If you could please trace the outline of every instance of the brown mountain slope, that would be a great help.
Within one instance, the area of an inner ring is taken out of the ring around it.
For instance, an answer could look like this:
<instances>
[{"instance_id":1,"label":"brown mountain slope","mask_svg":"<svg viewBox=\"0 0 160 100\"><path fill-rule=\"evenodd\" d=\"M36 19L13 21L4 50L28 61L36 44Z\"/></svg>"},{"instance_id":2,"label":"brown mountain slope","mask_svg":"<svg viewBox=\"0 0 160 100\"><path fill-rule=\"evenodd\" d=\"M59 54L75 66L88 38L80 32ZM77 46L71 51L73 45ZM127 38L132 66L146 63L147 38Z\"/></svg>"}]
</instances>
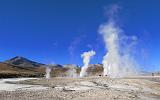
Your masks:
<instances>
[{"instance_id":1,"label":"brown mountain slope","mask_svg":"<svg viewBox=\"0 0 160 100\"><path fill-rule=\"evenodd\" d=\"M45 77L45 69L46 67L50 67L52 69L51 72L51 76L54 77L63 76L67 76L69 71L73 69L72 67L73 67L72 65L71 69L69 64L68 67L64 67L61 65L55 64L51 65L47 65L32 61L27 59L23 57L18 56L0 63L0 78L7 78L24 77ZM80 70L81 69L76 66L75 65L76 73L79 73Z\"/></svg>"},{"instance_id":2,"label":"brown mountain slope","mask_svg":"<svg viewBox=\"0 0 160 100\"><path fill-rule=\"evenodd\" d=\"M29 60L23 57L18 56L4 62L1 62L0 65L0 78L7 78L24 77L45 77L45 69L46 67L50 67L51 69L51 77L65 77L69 76L70 77L75 76L79 76L79 75L81 68L76 65L71 64L63 65L64 66L56 64L52 65L47 65L40 63ZM88 69L87 70L89 76L97 75L102 75L103 69L103 65L101 64L90 64Z\"/></svg>"},{"instance_id":3,"label":"brown mountain slope","mask_svg":"<svg viewBox=\"0 0 160 100\"><path fill-rule=\"evenodd\" d=\"M24 67L40 67L46 65L41 63L35 62L26 58L19 56L17 56L15 57L5 61L4 63L6 63L12 65Z\"/></svg>"},{"instance_id":4,"label":"brown mountain slope","mask_svg":"<svg viewBox=\"0 0 160 100\"><path fill-rule=\"evenodd\" d=\"M15 66L4 63L0 63L0 78L5 78L20 77L39 77L44 75L44 68L43 67L35 68L26 68L18 66Z\"/></svg>"}]
</instances>

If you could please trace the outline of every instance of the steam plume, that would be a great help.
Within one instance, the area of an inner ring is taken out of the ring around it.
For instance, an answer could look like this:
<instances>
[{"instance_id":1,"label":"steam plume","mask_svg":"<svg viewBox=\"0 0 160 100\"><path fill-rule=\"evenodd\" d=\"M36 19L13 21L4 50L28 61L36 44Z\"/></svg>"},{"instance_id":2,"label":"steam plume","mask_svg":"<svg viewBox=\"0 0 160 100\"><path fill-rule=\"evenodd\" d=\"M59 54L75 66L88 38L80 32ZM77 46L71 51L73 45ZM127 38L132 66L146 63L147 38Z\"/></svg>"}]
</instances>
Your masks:
<instances>
[{"instance_id":1,"label":"steam plume","mask_svg":"<svg viewBox=\"0 0 160 100\"><path fill-rule=\"evenodd\" d=\"M91 51L85 52L80 56L84 59L83 60L84 66L81 68L80 77L83 77L87 75L87 72L86 71L88 67L90 60L90 58L96 54L96 52L92 50Z\"/></svg>"},{"instance_id":2,"label":"steam plume","mask_svg":"<svg viewBox=\"0 0 160 100\"><path fill-rule=\"evenodd\" d=\"M103 37L105 44L105 46L108 51L104 57L103 56L103 61L102 61L104 69L104 75L108 75L112 77L117 77L121 76L130 75L136 72L135 68L136 66L135 60L133 58L130 52L131 51L128 47L131 46L132 42L136 40L136 37L134 36L130 37L125 35L123 32L123 30L119 27L114 19L114 14L115 16L118 11L119 7L117 5L113 5L110 9L109 14L109 19L107 23L101 25L99 29L99 32ZM128 42L129 41L131 42Z\"/></svg>"},{"instance_id":3,"label":"steam plume","mask_svg":"<svg viewBox=\"0 0 160 100\"><path fill-rule=\"evenodd\" d=\"M46 67L46 76L45 74L46 79L49 79L50 77L51 68L50 67Z\"/></svg>"},{"instance_id":4,"label":"steam plume","mask_svg":"<svg viewBox=\"0 0 160 100\"><path fill-rule=\"evenodd\" d=\"M77 68L78 66L73 64L69 64L67 65L63 65L65 69L66 67L68 69L67 74L66 72L67 77L71 77L75 78L79 76L77 73Z\"/></svg>"},{"instance_id":5,"label":"steam plume","mask_svg":"<svg viewBox=\"0 0 160 100\"><path fill-rule=\"evenodd\" d=\"M71 68L73 69L69 69L67 72L68 76L67 74L67 77L71 77L75 78L79 76L78 75L77 72L75 68Z\"/></svg>"}]
</instances>

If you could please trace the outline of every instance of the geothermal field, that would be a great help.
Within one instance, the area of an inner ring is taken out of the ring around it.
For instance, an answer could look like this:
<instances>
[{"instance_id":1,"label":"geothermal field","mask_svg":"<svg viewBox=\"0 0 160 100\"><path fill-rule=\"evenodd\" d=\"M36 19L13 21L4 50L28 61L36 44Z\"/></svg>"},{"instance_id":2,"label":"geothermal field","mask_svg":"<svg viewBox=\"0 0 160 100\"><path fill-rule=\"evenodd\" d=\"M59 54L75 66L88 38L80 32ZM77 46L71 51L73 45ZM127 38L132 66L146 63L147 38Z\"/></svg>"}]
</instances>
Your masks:
<instances>
[{"instance_id":1,"label":"geothermal field","mask_svg":"<svg viewBox=\"0 0 160 100\"><path fill-rule=\"evenodd\" d=\"M1 1L7 1L5 0L1 0L0 3L1 13L0 20L0 31L1 35L0 44L0 59L5 61L0 62L0 100L160 100L160 70L159 63L160 59L159 52L160 46L158 45L159 41L159 16L158 9L160 4L154 2L155 6L151 3L141 0L133 2L135 0L125 0L121 3L122 0L118 2L126 7L124 14L120 11L123 7L119 6L119 4L112 4L112 2L117 0L46 0L47 2L40 0L21 0L14 3L1 3ZM23 55L6 60L5 60L14 55ZM38 62L33 61L23 57L22 56L37 60ZM102 14L102 12L104 9L104 19ZM155 0L151 0L152 3ZM145 3L148 4L146 7ZM123 26L123 21L125 22Z\"/></svg>"},{"instance_id":2,"label":"geothermal field","mask_svg":"<svg viewBox=\"0 0 160 100\"><path fill-rule=\"evenodd\" d=\"M58 77L47 79L43 78L33 79L19 79L19 81L15 81L16 79L1 80L0 83L1 87L0 88L0 100L72 100L70 99L77 100L128 100L159 100L160 98L160 77L158 76L143 76L120 78L113 78L98 76L93 76L95 77L76 78ZM4 85L4 81L6 82Z\"/></svg>"}]
</instances>

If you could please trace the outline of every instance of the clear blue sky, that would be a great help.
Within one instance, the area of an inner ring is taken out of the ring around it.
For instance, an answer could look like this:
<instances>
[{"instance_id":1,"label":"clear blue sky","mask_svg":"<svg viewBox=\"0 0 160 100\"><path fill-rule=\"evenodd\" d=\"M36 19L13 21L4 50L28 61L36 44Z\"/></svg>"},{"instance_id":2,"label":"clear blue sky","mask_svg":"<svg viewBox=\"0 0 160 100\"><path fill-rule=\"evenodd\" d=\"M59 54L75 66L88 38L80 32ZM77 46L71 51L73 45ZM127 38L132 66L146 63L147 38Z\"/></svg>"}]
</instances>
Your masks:
<instances>
[{"instance_id":1,"label":"clear blue sky","mask_svg":"<svg viewBox=\"0 0 160 100\"><path fill-rule=\"evenodd\" d=\"M19 55L39 62L46 63L52 63L67 64L69 63L82 64L82 60L80 57L81 53L92 49L96 51L97 55L93 58L91 63L101 63L101 61L105 52L103 41L101 37L98 33L98 29L100 24L104 23L108 19L105 15L105 8L110 5L116 3L122 6L122 10L120 13L120 20L121 26L127 35L134 35L138 37L137 53L138 52L137 58L143 67L140 67L144 70L160 70L160 5L160 0L0 0L0 61L3 61L12 57Z\"/></svg>"}]
</instances>

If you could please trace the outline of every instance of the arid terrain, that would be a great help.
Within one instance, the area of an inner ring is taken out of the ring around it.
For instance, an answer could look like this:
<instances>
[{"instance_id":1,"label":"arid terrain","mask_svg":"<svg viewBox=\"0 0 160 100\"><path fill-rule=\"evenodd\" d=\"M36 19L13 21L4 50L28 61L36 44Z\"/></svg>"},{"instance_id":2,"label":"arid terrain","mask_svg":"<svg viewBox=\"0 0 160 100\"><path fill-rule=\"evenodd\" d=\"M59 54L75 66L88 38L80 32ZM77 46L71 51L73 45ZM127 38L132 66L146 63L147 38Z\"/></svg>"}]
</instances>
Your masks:
<instances>
[{"instance_id":1,"label":"arid terrain","mask_svg":"<svg viewBox=\"0 0 160 100\"><path fill-rule=\"evenodd\" d=\"M15 84L19 86L20 85L21 87L16 88L8 90L0 89L0 100L69 100L73 99L74 100L159 100L160 98L160 77L158 76L153 76L155 77L150 76L123 78L111 78L99 76L95 77L75 78L60 77L56 77L49 79L41 78L35 79L31 79L16 81L11 81L9 80L5 82L8 84Z\"/></svg>"},{"instance_id":2,"label":"arid terrain","mask_svg":"<svg viewBox=\"0 0 160 100\"><path fill-rule=\"evenodd\" d=\"M52 77L63 76L68 76L68 70L73 68L67 67L70 66L74 66L72 65L67 65L61 66L63 65L55 64L49 65L36 62L23 57L17 56L15 57L10 59L2 62L0 62L0 78L11 78L28 77L44 77L45 75L45 69L46 67L50 67L52 69L51 74ZM80 70L80 68L75 65L74 64L75 69L77 72L78 74Z\"/></svg>"},{"instance_id":3,"label":"arid terrain","mask_svg":"<svg viewBox=\"0 0 160 100\"><path fill-rule=\"evenodd\" d=\"M160 72L154 73L147 73L145 72L141 74L141 76L132 77L116 78L110 78L107 76L102 76L103 70L103 64L90 64L87 69L88 77L80 78L78 77L81 70L79 66L71 64L63 65L53 64L55 65L47 65L32 61L27 59L23 57L18 56L0 63L0 100L72 100L70 99L77 100L114 100L160 100ZM45 71L46 67L51 67L50 79L44 79L46 73Z\"/></svg>"}]
</instances>

